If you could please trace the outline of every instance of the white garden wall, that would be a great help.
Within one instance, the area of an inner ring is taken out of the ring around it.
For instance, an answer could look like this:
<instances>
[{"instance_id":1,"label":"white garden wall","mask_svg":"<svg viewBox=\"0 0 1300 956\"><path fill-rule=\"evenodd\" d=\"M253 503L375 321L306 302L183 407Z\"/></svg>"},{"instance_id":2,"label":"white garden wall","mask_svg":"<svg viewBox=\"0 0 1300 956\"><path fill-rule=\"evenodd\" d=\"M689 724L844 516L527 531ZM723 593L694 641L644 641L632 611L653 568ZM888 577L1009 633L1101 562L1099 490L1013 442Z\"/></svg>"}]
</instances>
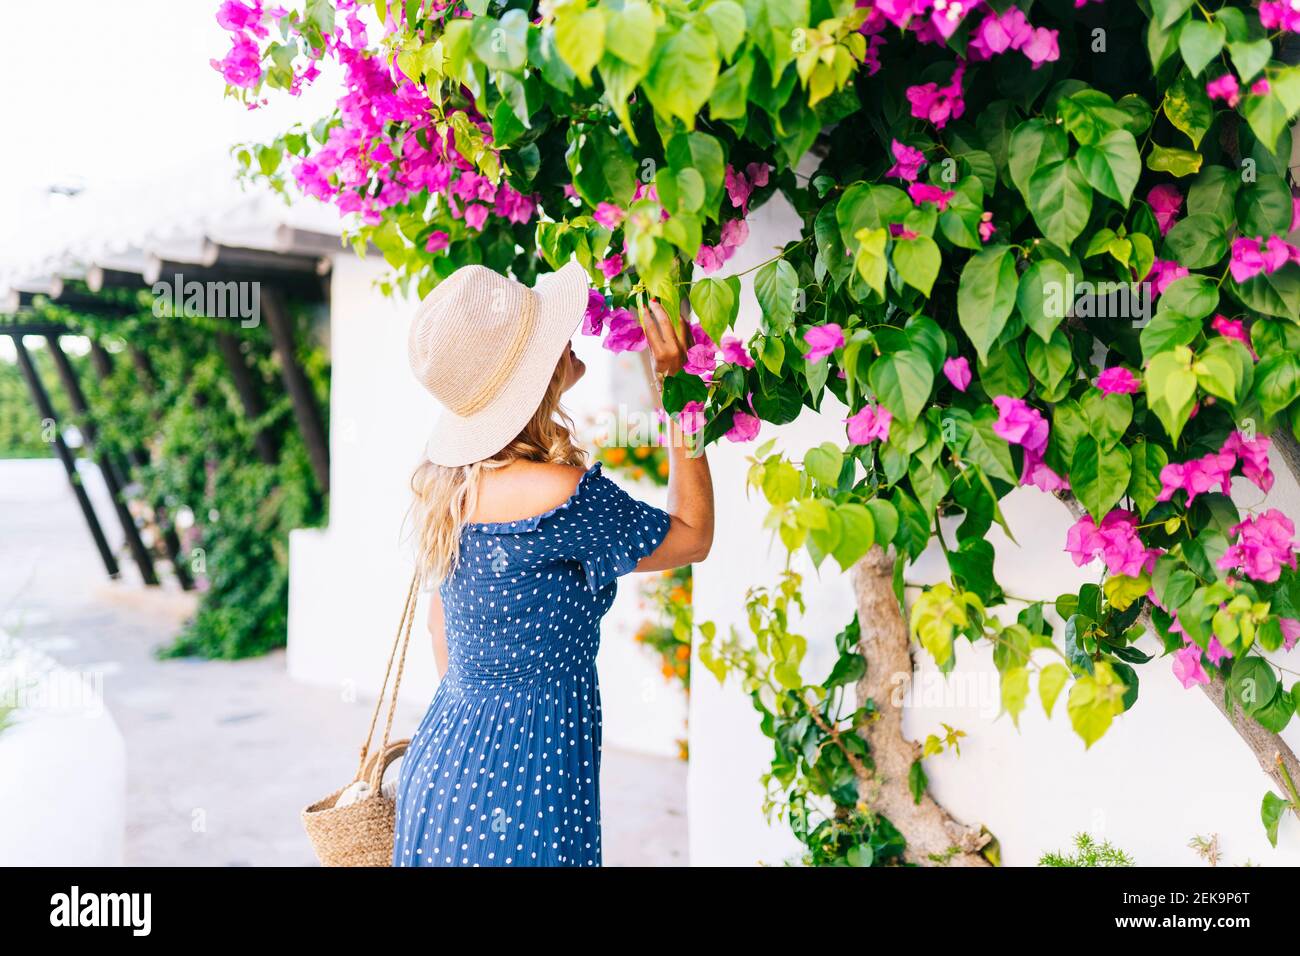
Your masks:
<instances>
[{"instance_id":1,"label":"white garden wall","mask_svg":"<svg viewBox=\"0 0 1300 956\"><path fill-rule=\"evenodd\" d=\"M125 832L126 760L124 740L111 714L104 708L102 683L57 666L51 659L19 644L0 630L0 694L20 705L12 725L0 732L0 866L122 866Z\"/></svg>"}]
</instances>

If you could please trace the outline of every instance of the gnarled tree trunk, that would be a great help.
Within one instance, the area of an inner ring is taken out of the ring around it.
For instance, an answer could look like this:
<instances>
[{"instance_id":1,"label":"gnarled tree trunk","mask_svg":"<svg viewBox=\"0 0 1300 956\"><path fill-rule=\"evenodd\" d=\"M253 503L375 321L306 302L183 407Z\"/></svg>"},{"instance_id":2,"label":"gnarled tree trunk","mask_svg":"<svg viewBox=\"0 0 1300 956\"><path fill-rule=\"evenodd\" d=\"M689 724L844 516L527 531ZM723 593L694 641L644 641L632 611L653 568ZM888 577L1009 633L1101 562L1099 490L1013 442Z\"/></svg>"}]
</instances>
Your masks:
<instances>
[{"instance_id":1,"label":"gnarled tree trunk","mask_svg":"<svg viewBox=\"0 0 1300 956\"><path fill-rule=\"evenodd\" d=\"M979 851L991 842L991 835L980 826L968 826L957 821L927 793L916 803L909 788L909 770L919 755L918 745L904 737L902 696L911 685L913 670L910 634L892 586L895 555L876 546L851 569L857 603L860 628L860 651L867 661L866 673L856 686L859 705L873 699L877 713L858 728L859 734L868 742L875 769L859 776L860 797L873 810L888 818L907 840L906 860L919 865L986 866L990 863Z\"/></svg>"}]
</instances>

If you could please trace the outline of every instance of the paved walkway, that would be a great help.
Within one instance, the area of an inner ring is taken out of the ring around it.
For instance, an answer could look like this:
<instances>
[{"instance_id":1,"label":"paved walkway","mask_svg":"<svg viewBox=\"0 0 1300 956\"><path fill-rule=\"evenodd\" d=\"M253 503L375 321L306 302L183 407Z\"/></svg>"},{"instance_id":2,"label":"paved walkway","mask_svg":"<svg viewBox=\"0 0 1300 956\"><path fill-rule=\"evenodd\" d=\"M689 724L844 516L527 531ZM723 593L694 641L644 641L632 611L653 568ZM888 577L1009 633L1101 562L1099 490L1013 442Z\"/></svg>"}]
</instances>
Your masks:
<instances>
[{"instance_id":1,"label":"paved walkway","mask_svg":"<svg viewBox=\"0 0 1300 956\"><path fill-rule=\"evenodd\" d=\"M152 652L171 638L190 606L186 596L163 589L144 589L128 579L109 583L56 461L0 463L0 626L72 669L103 672L106 703L125 737L128 758L127 863L131 865L301 865L315 862L297 819L300 807L349 780L373 701L344 702L335 690L305 686L287 679L283 652L238 662L158 660ZM686 861L685 765L677 761L606 749L601 777L606 865L684 865ZM415 726L423 706L409 702L398 718L400 726ZM121 535L106 504L99 509L111 539Z\"/></svg>"}]
</instances>

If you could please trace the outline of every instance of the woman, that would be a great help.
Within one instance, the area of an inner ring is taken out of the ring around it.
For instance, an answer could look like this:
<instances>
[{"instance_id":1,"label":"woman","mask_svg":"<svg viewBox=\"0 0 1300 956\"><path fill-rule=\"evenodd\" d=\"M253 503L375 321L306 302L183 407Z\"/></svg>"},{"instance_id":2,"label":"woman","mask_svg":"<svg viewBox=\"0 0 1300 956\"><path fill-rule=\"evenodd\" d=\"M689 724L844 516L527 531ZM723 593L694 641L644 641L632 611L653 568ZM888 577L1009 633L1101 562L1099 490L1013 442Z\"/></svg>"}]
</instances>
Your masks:
<instances>
[{"instance_id":1,"label":"woman","mask_svg":"<svg viewBox=\"0 0 1300 956\"><path fill-rule=\"evenodd\" d=\"M704 559L711 545L713 525L712 485L704 454L691 455L675 424L669 441L669 513L636 501L611 482L574 442L571 422L560 408L560 397L586 370L569 345L587 306L588 280L582 267L573 262L529 288L478 265L453 272L422 302L410 333L411 365L422 384L445 406L412 481L422 580L435 588L428 618L441 682L403 760L398 789L394 866L596 866L601 864L599 784L602 711L595 667L600 621L615 597L615 577L634 571L660 571ZM687 341L658 304L652 302L642 318L659 381L684 365Z\"/></svg>"}]
</instances>

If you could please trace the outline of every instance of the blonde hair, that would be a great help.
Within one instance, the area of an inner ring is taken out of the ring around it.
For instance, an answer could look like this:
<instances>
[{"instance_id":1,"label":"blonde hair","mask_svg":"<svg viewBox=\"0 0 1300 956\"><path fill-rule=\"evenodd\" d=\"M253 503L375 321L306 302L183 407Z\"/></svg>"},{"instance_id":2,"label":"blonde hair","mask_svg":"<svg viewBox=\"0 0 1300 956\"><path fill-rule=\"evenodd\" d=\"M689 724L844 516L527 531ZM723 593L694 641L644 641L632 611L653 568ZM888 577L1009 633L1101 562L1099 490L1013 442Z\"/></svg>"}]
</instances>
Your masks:
<instances>
[{"instance_id":1,"label":"blonde hair","mask_svg":"<svg viewBox=\"0 0 1300 956\"><path fill-rule=\"evenodd\" d=\"M410 482L414 498L411 509L418 550L417 561L422 585L437 585L454 571L458 560L461 530L476 508L481 478L485 472L496 470L518 460L586 466L587 454L573 439L574 423L561 406L567 363L562 360L557 367L539 406L526 426L508 446L489 458L463 466L441 466L426 460L417 467Z\"/></svg>"}]
</instances>

